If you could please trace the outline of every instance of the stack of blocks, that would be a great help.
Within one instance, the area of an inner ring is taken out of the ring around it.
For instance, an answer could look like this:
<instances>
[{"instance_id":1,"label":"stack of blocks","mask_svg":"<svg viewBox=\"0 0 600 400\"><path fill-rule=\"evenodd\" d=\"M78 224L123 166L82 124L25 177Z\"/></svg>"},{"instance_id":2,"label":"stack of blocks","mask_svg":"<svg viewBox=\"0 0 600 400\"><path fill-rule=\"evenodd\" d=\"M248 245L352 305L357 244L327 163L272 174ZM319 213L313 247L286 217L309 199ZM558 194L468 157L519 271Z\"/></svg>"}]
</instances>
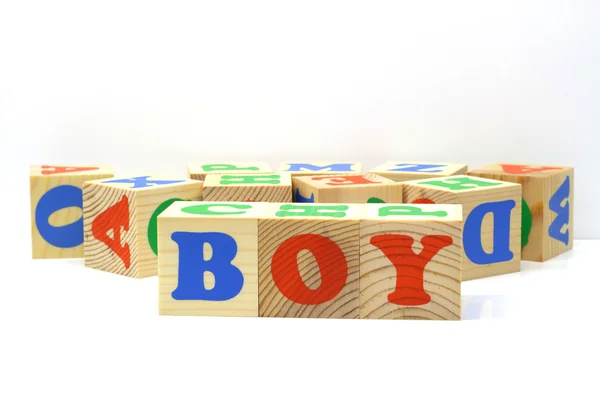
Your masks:
<instances>
[{"instance_id":1,"label":"stack of blocks","mask_svg":"<svg viewBox=\"0 0 600 400\"><path fill-rule=\"evenodd\" d=\"M389 162L363 175L360 163L284 163L277 174L263 163L188 164L188 179L148 175L115 178L112 169L106 165L46 166L31 167L32 258L83 258L87 267L136 278L159 275L159 313L165 315L212 315L235 316L384 319L460 319L461 281L520 271L521 260L545 261L572 248L574 168L509 164L496 164L468 172L465 164Z\"/></svg>"}]
</instances>

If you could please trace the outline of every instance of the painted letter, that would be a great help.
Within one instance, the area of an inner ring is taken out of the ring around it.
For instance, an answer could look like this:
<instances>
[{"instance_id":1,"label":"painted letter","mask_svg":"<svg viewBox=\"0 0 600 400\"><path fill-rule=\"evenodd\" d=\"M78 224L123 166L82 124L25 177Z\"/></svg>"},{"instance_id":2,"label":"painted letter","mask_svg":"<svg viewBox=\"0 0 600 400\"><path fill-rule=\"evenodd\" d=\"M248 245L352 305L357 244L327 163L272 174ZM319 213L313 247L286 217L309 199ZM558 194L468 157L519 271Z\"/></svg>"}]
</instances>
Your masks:
<instances>
[{"instance_id":1,"label":"painted letter","mask_svg":"<svg viewBox=\"0 0 600 400\"><path fill-rule=\"evenodd\" d=\"M447 188L454 191L477 188L478 187L488 187L502 185L502 182L493 182L475 179L470 177L457 177L455 178L447 178L442 180L424 181L418 182L419 184L437 186Z\"/></svg>"},{"instance_id":2,"label":"painted letter","mask_svg":"<svg viewBox=\"0 0 600 400\"><path fill-rule=\"evenodd\" d=\"M313 177L310 179L314 181L321 180L329 180L324 184L331 186L351 185L366 184L372 184L379 183L368 179L361 175L343 175L341 176L331 176Z\"/></svg>"},{"instance_id":3,"label":"painted letter","mask_svg":"<svg viewBox=\"0 0 600 400\"><path fill-rule=\"evenodd\" d=\"M414 172L433 173L444 172L441 168L447 166L444 164L411 164L406 163L402 164L396 164L394 168L388 169L388 171Z\"/></svg>"},{"instance_id":4,"label":"painted letter","mask_svg":"<svg viewBox=\"0 0 600 400\"><path fill-rule=\"evenodd\" d=\"M569 231L567 228L563 234L561 231L563 227L568 227L570 210L569 209L570 205L568 200L570 195L570 178L568 175L565 180L551 198L549 202L549 209L558 215L556 217L552 222L549 228L548 232L551 237L567 245L569 244ZM565 201L565 205L562 206L563 201Z\"/></svg>"},{"instance_id":5,"label":"painted letter","mask_svg":"<svg viewBox=\"0 0 600 400\"><path fill-rule=\"evenodd\" d=\"M224 185L240 185L265 184L276 185L280 184L280 175L236 175L221 175L219 184Z\"/></svg>"},{"instance_id":6,"label":"painted letter","mask_svg":"<svg viewBox=\"0 0 600 400\"><path fill-rule=\"evenodd\" d=\"M67 173L84 171L95 170L100 169L97 167L80 167L58 166L53 166L43 165L41 173L43 175L49 175Z\"/></svg>"},{"instance_id":7,"label":"painted letter","mask_svg":"<svg viewBox=\"0 0 600 400\"><path fill-rule=\"evenodd\" d=\"M525 174L534 172L538 172L550 170L559 170L562 168L552 167L531 167L526 165L522 165L500 164L504 172L512 174Z\"/></svg>"},{"instance_id":8,"label":"painted letter","mask_svg":"<svg viewBox=\"0 0 600 400\"><path fill-rule=\"evenodd\" d=\"M299 190L298 188L296 189L295 202L302 203L314 203L315 201L315 197L314 193L311 193L310 197L305 197L301 195Z\"/></svg>"},{"instance_id":9,"label":"painted letter","mask_svg":"<svg viewBox=\"0 0 600 400\"><path fill-rule=\"evenodd\" d=\"M347 172L352 171L353 164L347 163L324 165L320 166L306 163L291 163L287 171L295 172L306 171L328 171Z\"/></svg>"},{"instance_id":10,"label":"painted letter","mask_svg":"<svg viewBox=\"0 0 600 400\"><path fill-rule=\"evenodd\" d=\"M123 262L126 268L130 268L130 247L128 243L121 245L121 227L126 233L130 226L128 197L124 194L121 200L110 207L98 215L92 222L91 229L93 237L108 246ZM107 234L111 229L113 233L112 238Z\"/></svg>"},{"instance_id":11,"label":"painted letter","mask_svg":"<svg viewBox=\"0 0 600 400\"><path fill-rule=\"evenodd\" d=\"M216 171L238 171L242 170L253 171L259 171L259 167L238 167L232 164L206 164L201 166L202 170L209 172Z\"/></svg>"},{"instance_id":12,"label":"painted letter","mask_svg":"<svg viewBox=\"0 0 600 400\"><path fill-rule=\"evenodd\" d=\"M215 211L214 208L228 208L236 210L245 210L252 209L252 205L242 204L222 204L215 203L211 204L204 204L191 206L182 208L181 211L187 213L191 214L204 215L232 215L245 214L247 211Z\"/></svg>"},{"instance_id":13,"label":"painted letter","mask_svg":"<svg viewBox=\"0 0 600 400\"><path fill-rule=\"evenodd\" d=\"M336 218L342 218L346 215L345 211L349 209L347 205L304 205L282 204L276 214L277 217L299 216L308 217L322 216Z\"/></svg>"},{"instance_id":14,"label":"painted letter","mask_svg":"<svg viewBox=\"0 0 600 400\"><path fill-rule=\"evenodd\" d=\"M53 188L46 192L40 199L36 207L35 214L35 222L38 230L43 239L51 245L60 248L72 248L83 244L83 217L72 223L61 227L52 226L49 222L49 217L55 212L68 207L77 207L82 208L82 190L76 186L66 185L62 185Z\"/></svg>"},{"instance_id":15,"label":"painted letter","mask_svg":"<svg viewBox=\"0 0 600 400\"><path fill-rule=\"evenodd\" d=\"M131 189L144 188L146 187L164 185L176 183L185 182L185 180L148 180L149 176L142 176L138 177L134 177L125 179L119 179L104 181L101 183L131 183L134 185L129 187Z\"/></svg>"},{"instance_id":16,"label":"painted letter","mask_svg":"<svg viewBox=\"0 0 600 400\"><path fill-rule=\"evenodd\" d=\"M379 217L392 216L428 216L445 217L449 214L447 212L442 210L438 211L423 211L422 207L403 205L396 205L392 206L388 206L379 208Z\"/></svg>"}]
</instances>

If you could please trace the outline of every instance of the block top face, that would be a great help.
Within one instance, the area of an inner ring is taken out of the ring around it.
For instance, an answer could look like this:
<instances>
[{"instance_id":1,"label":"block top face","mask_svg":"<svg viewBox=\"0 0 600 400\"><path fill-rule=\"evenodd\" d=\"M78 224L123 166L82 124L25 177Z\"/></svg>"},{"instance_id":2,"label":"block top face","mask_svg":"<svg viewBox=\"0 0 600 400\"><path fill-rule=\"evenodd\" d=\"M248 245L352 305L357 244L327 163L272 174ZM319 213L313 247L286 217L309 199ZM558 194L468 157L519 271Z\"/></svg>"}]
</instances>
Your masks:
<instances>
[{"instance_id":1,"label":"block top face","mask_svg":"<svg viewBox=\"0 0 600 400\"><path fill-rule=\"evenodd\" d=\"M315 188L322 189L333 189L345 187L365 187L389 184L392 185L401 185L401 183L392 180L375 174L347 174L342 175L329 175L307 176L302 176L294 177L293 180L304 183Z\"/></svg>"},{"instance_id":2,"label":"block top face","mask_svg":"<svg viewBox=\"0 0 600 400\"><path fill-rule=\"evenodd\" d=\"M520 187L520 184L495 180L485 178L463 175L454 175L454 176L430 178L403 182L404 186L414 186L436 190L455 193L461 193L485 190L492 190L511 187Z\"/></svg>"},{"instance_id":3,"label":"block top face","mask_svg":"<svg viewBox=\"0 0 600 400\"><path fill-rule=\"evenodd\" d=\"M456 221L461 222L463 219L462 205L458 204L367 204L366 215L365 219L371 220L392 221L403 221L407 222L414 221L430 221L434 220L445 221Z\"/></svg>"},{"instance_id":4,"label":"block top face","mask_svg":"<svg viewBox=\"0 0 600 400\"><path fill-rule=\"evenodd\" d=\"M357 220L364 217L364 204L325 204L313 203L309 204L297 203L269 203L262 215L260 219L301 219L324 220Z\"/></svg>"},{"instance_id":5,"label":"block top face","mask_svg":"<svg viewBox=\"0 0 600 400\"><path fill-rule=\"evenodd\" d=\"M417 175L433 175L431 176L440 175L438 176L452 175L463 169L467 168L467 164L456 164L433 162L419 162L397 161L391 161L376 167L369 172L376 173L384 173L390 175L394 173L408 175L412 174Z\"/></svg>"},{"instance_id":6,"label":"block top face","mask_svg":"<svg viewBox=\"0 0 600 400\"><path fill-rule=\"evenodd\" d=\"M130 176L99 179L87 181L87 183L97 184L106 186L135 191L161 188L174 185L201 184L203 183L194 180L177 178L171 176L149 175L142 175L140 176Z\"/></svg>"},{"instance_id":7,"label":"block top face","mask_svg":"<svg viewBox=\"0 0 600 400\"><path fill-rule=\"evenodd\" d=\"M210 174L206 176L204 183L204 187L212 187L216 186L229 187L258 186L291 186L292 182L290 173L255 174L228 174Z\"/></svg>"},{"instance_id":8,"label":"block top face","mask_svg":"<svg viewBox=\"0 0 600 400\"><path fill-rule=\"evenodd\" d=\"M268 164L261 162L243 162L221 163L196 163L192 162L188 164L188 172L195 174L245 174L268 173L274 172Z\"/></svg>"},{"instance_id":9,"label":"block top face","mask_svg":"<svg viewBox=\"0 0 600 400\"><path fill-rule=\"evenodd\" d=\"M353 173L360 174L362 169L361 163L331 162L301 162L297 163L282 163L279 170L281 172L288 172L292 175L318 175L325 174L329 175L336 174L351 174Z\"/></svg>"},{"instance_id":10,"label":"block top face","mask_svg":"<svg viewBox=\"0 0 600 400\"><path fill-rule=\"evenodd\" d=\"M572 169L572 167L543 165L521 164L497 163L499 164L493 164L470 171L468 172L473 172L492 173L500 175L509 175L524 176L543 177L550 176Z\"/></svg>"},{"instance_id":11,"label":"block top face","mask_svg":"<svg viewBox=\"0 0 600 400\"><path fill-rule=\"evenodd\" d=\"M59 164L54 164L52 165L42 165L30 166L30 176L55 176L59 175L70 176L84 176L107 175L113 175L113 170L111 166L106 164L75 164L71 165Z\"/></svg>"},{"instance_id":12,"label":"block top face","mask_svg":"<svg viewBox=\"0 0 600 400\"><path fill-rule=\"evenodd\" d=\"M159 219L168 218L187 218L210 219L229 219L233 218L256 219L263 215L266 207L270 203L258 202L216 202L194 201L177 201L172 204L159 215Z\"/></svg>"}]
</instances>

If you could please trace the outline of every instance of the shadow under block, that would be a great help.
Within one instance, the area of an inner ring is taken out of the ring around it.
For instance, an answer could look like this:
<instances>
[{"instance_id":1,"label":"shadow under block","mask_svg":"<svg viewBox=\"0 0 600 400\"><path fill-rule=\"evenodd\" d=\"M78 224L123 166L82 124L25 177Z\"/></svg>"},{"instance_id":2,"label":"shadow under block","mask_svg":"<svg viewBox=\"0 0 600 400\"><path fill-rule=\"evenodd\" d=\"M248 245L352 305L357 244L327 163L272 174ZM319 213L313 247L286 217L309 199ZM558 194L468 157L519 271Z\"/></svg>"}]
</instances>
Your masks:
<instances>
[{"instance_id":1,"label":"shadow under block","mask_svg":"<svg viewBox=\"0 0 600 400\"><path fill-rule=\"evenodd\" d=\"M218 174L257 174L272 173L274 172L268 164L260 162L243 162L239 163L188 163L188 175L189 179L204 181L207 175Z\"/></svg>"},{"instance_id":2,"label":"shadow under block","mask_svg":"<svg viewBox=\"0 0 600 400\"><path fill-rule=\"evenodd\" d=\"M356 175L333 175L299 176L292 178L294 190L294 202L308 203L402 203L402 184L374 174L360 174Z\"/></svg>"},{"instance_id":3,"label":"shadow under block","mask_svg":"<svg viewBox=\"0 0 600 400\"><path fill-rule=\"evenodd\" d=\"M43 165L30 167L30 197L31 219L32 249L32 259L68 258L81 258L84 254L83 247L84 235L82 211L82 186L84 181L96 179L109 178L113 176L112 168L107 165Z\"/></svg>"},{"instance_id":4,"label":"shadow under block","mask_svg":"<svg viewBox=\"0 0 600 400\"><path fill-rule=\"evenodd\" d=\"M509 164L495 164L471 171L468 175L522 184L523 199L522 226L522 259L529 261L545 261L571 249L573 245L574 171L573 167Z\"/></svg>"},{"instance_id":5,"label":"shadow under block","mask_svg":"<svg viewBox=\"0 0 600 400\"><path fill-rule=\"evenodd\" d=\"M259 315L263 317L330 318L359 318L359 224L364 205L318 204L276 204L270 203L259 221L258 237L259 249L258 265L259 277Z\"/></svg>"},{"instance_id":6,"label":"shadow under block","mask_svg":"<svg viewBox=\"0 0 600 400\"><path fill-rule=\"evenodd\" d=\"M520 271L521 251L521 185L518 184L463 175L444 178L434 178L403 182L404 191L403 196L405 203L420 204L426 203L445 204L463 204L463 248L462 281Z\"/></svg>"},{"instance_id":7,"label":"shadow under block","mask_svg":"<svg viewBox=\"0 0 600 400\"><path fill-rule=\"evenodd\" d=\"M230 316L258 316L258 218L268 203L251 203L205 202L180 202L173 204L158 217L158 240L159 246L158 269L159 291L159 315Z\"/></svg>"},{"instance_id":8,"label":"shadow under block","mask_svg":"<svg viewBox=\"0 0 600 400\"><path fill-rule=\"evenodd\" d=\"M468 167L466 164L453 164L443 163L394 161L396 162L388 162L373 169L368 172L382 176L397 182L400 182L419 179L424 179L436 177L444 177L454 175L466 174Z\"/></svg>"},{"instance_id":9,"label":"shadow under block","mask_svg":"<svg viewBox=\"0 0 600 400\"><path fill-rule=\"evenodd\" d=\"M242 174L244 175L231 174L219 175L209 174L204 182L203 191L203 200L208 201L249 202L292 202L292 183L290 173L278 173L276 174Z\"/></svg>"},{"instance_id":10,"label":"shadow under block","mask_svg":"<svg viewBox=\"0 0 600 400\"><path fill-rule=\"evenodd\" d=\"M85 266L131 277L140 278L157 275L157 216L171 204L180 200L200 200L202 196L202 182L192 180L176 179L154 176L141 176L137 177L89 181L83 185L84 251Z\"/></svg>"},{"instance_id":11,"label":"shadow under block","mask_svg":"<svg viewBox=\"0 0 600 400\"><path fill-rule=\"evenodd\" d=\"M360 224L360 319L416 319L439 320L459 320L461 315L462 206L429 204L407 205L369 204L367 214Z\"/></svg>"}]
</instances>

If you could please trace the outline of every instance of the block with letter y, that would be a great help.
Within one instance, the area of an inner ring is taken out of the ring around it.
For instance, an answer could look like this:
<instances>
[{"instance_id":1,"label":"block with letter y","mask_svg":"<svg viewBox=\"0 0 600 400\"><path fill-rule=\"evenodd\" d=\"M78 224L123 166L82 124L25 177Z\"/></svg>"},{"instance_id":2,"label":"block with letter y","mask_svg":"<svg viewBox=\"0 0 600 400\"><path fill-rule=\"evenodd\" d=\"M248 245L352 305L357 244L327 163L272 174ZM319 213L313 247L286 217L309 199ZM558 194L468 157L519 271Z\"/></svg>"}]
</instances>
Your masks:
<instances>
[{"instance_id":1,"label":"block with letter y","mask_svg":"<svg viewBox=\"0 0 600 400\"><path fill-rule=\"evenodd\" d=\"M521 257L521 185L513 183L463 175L442 178L434 178L404 182L403 198L405 203L420 204L432 203L437 204L461 204L463 209L463 250L462 281L520 271Z\"/></svg>"},{"instance_id":2,"label":"block with letter y","mask_svg":"<svg viewBox=\"0 0 600 400\"><path fill-rule=\"evenodd\" d=\"M462 212L462 205L408 204L368 204L367 213L360 226L360 316L364 319L406 319L459 320L461 315Z\"/></svg>"},{"instance_id":3,"label":"block with letter y","mask_svg":"<svg viewBox=\"0 0 600 400\"><path fill-rule=\"evenodd\" d=\"M202 196L202 182L199 181L156 176L137 176L132 177L104 179L88 181L83 184L84 252L85 265L92 268L132 277L140 278L156 275L158 262L157 223L157 216L175 201L200 200Z\"/></svg>"}]
</instances>

